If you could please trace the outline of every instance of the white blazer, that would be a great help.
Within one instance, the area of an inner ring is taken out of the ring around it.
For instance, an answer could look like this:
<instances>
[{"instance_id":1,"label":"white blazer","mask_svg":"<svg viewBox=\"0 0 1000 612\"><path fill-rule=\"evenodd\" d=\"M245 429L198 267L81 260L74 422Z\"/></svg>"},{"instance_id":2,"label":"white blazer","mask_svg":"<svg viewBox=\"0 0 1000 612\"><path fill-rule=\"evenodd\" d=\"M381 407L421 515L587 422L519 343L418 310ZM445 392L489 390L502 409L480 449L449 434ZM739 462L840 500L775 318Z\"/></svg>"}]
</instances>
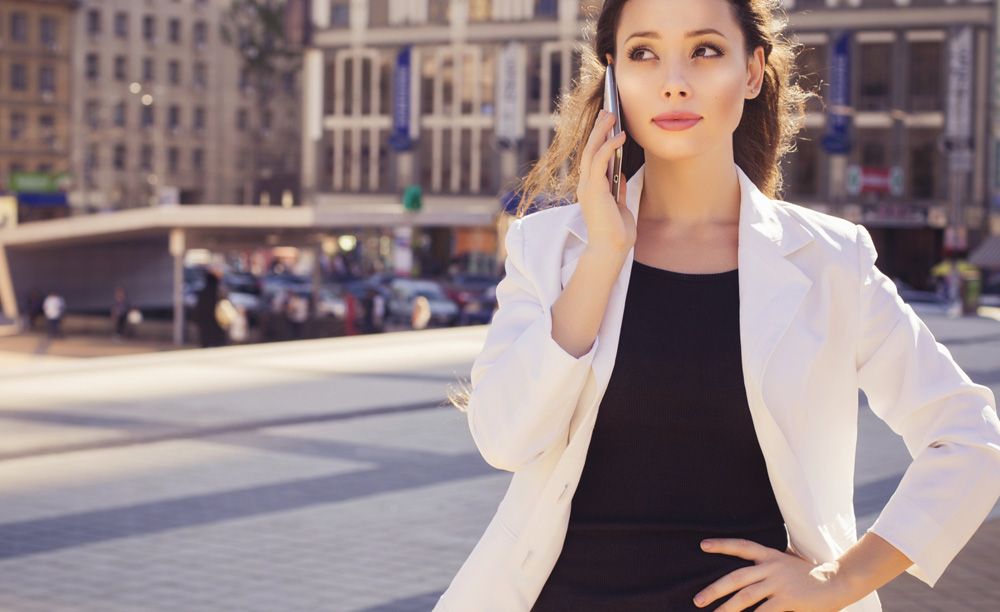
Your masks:
<instances>
[{"instance_id":1,"label":"white blazer","mask_svg":"<svg viewBox=\"0 0 1000 612\"><path fill-rule=\"evenodd\" d=\"M909 306L901 300L893 283L874 265L877 253L864 226L768 197L736 165L741 191L738 255L740 340L746 392L752 419L792 550L815 563L835 560L857 541L853 501L859 387L865 392L873 411L901 436L914 460L871 529L916 562L907 571L931 587L989 514L1000 495L1000 431L994 394L988 387L972 382ZM507 491L486 530L433 609L454 612L529 612L559 557L567 529L572 498L581 475L598 409L613 370L634 251L630 251L614 286L596 341L585 355L575 358L551 338L551 307L570 278L588 241L579 203L537 212L512 222L507 237L506 277L497 286L498 309L471 372L472 393L467 415L471 434L486 463L514 473ZM628 180L627 205L637 219L645 165ZM847 608L852 612L875 612L882 609L876 592Z\"/></svg>"}]
</instances>

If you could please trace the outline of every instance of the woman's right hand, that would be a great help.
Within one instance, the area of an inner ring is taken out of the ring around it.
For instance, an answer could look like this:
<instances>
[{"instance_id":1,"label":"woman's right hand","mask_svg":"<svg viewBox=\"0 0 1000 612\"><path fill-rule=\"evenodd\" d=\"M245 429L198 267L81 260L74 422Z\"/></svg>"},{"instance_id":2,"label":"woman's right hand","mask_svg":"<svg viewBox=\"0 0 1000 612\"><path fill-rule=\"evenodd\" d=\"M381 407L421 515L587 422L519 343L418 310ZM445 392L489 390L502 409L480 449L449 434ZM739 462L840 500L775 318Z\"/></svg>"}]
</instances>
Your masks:
<instances>
[{"instance_id":1,"label":"woman's right hand","mask_svg":"<svg viewBox=\"0 0 1000 612\"><path fill-rule=\"evenodd\" d=\"M626 184L623 174L618 203L614 200L607 176L607 169L616 149L624 144L626 137L624 130L611 140L606 140L608 132L612 127L615 120L614 115L601 110L582 153L577 197L587 227L589 247L605 249L624 254L634 245L636 238L636 221L626 205Z\"/></svg>"}]
</instances>

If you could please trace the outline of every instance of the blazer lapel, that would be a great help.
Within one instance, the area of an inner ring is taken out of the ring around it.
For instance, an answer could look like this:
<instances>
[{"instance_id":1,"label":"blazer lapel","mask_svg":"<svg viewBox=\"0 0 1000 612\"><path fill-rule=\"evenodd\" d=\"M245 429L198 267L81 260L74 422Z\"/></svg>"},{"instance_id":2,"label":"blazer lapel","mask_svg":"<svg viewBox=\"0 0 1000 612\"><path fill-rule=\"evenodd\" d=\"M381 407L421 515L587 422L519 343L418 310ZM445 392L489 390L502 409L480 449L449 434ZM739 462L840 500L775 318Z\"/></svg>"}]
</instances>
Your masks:
<instances>
[{"instance_id":1,"label":"blazer lapel","mask_svg":"<svg viewBox=\"0 0 1000 612\"><path fill-rule=\"evenodd\" d=\"M788 257L814 239L813 233L778 209L771 198L762 193L737 164L741 192L738 249L740 312L740 332L743 372L749 405L756 432L764 454L774 491L797 549L806 556L818 557L833 542L809 522L818 517L807 479L788 436L781 424L782 419L776 401L769 405L769 388L782 385L777 372L773 381L768 377L767 366L773 351L789 328L812 284L812 280ZM575 415L571 424L569 446L583 446L576 452L585 453L597 411L614 367L634 252L634 247L629 253L610 295L605 317L599 331L600 344L592 362L593 380L585 386L580 405L588 407ZM587 242L587 229L582 215L577 214L568 222L568 231L577 239L569 238L564 251L561 279L564 286L572 274ZM627 182L627 206L637 218L645 164Z\"/></svg>"}]
</instances>

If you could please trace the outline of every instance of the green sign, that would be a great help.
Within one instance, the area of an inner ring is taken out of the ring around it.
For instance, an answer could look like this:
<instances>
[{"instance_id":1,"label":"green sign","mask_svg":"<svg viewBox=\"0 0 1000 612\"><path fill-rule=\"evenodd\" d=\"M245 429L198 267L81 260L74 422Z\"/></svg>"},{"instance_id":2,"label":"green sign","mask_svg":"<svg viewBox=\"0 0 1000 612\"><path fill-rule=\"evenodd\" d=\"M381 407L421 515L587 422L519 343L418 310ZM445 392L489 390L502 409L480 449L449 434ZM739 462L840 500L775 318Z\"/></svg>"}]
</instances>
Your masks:
<instances>
[{"instance_id":1,"label":"green sign","mask_svg":"<svg viewBox=\"0 0 1000 612\"><path fill-rule=\"evenodd\" d=\"M63 191L62 187L69 177L67 173L17 172L12 172L9 182L9 190L16 193L49 193Z\"/></svg>"},{"instance_id":2,"label":"green sign","mask_svg":"<svg viewBox=\"0 0 1000 612\"><path fill-rule=\"evenodd\" d=\"M408 211L419 211L422 206L422 191L420 185L410 185L405 188L403 195L403 202L404 208Z\"/></svg>"}]
</instances>

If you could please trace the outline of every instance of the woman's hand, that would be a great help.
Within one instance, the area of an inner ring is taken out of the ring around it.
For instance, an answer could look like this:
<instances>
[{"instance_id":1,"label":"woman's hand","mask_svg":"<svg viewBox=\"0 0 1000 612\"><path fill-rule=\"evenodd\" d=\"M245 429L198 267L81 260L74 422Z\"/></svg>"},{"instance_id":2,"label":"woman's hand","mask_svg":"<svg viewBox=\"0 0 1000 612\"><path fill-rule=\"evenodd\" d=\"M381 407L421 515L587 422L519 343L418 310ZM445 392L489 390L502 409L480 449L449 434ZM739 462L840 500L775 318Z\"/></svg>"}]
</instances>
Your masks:
<instances>
[{"instance_id":1,"label":"woman's hand","mask_svg":"<svg viewBox=\"0 0 1000 612\"><path fill-rule=\"evenodd\" d=\"M588 247L607 249L624 254L634 245L636 238L636 221L626 205L626 186L623 174L618 203L614 199L607 177L607 169L616 148L623 146L626 136L624 130L609 142L606 137L615 120L613 115L602 110L599 115L581 155L580 175L576 193L588 231Z\"/></svg>"},{"instance_id":2,"label":"woman's hand","mask_svg":"<svg viewBox=\"0 0 1000 612\"><path fill-rule=\"evenodd\" d=\"M719 608L716 612L738 612L766 599L756 612L835 612L852 603L833 578L836 574L836 563L816 566L788 551L784 552L744 539L711 539L703 541L702 549L710 553L726 554L754 561L755 565L736 570L714 582L695 596L695 604L700 608L731 593L736 593Z\"/></svg>"}]
</instances>

